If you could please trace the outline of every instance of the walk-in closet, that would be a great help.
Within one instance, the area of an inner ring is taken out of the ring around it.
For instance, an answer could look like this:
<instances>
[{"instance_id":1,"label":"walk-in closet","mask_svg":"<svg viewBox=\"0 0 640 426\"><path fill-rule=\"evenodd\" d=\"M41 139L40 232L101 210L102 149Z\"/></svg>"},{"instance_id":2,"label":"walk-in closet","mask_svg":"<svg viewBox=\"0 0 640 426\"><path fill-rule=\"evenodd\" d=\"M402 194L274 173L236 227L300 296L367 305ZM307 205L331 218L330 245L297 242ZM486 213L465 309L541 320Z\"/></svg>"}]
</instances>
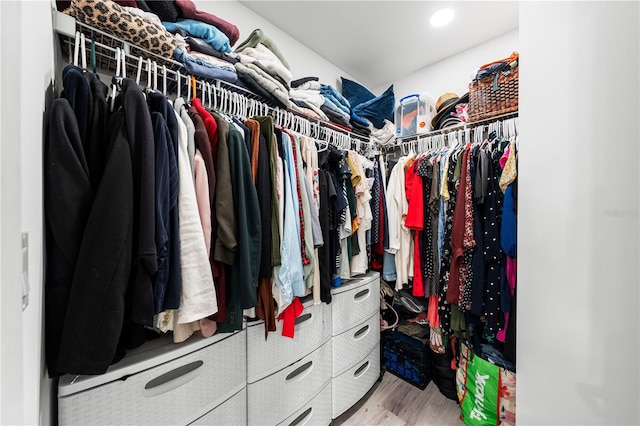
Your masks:
<instances>
[{"instance_id":1,"label":"walk-in closet","mask_svg":"<svg viewBox=\"0 0 640 426\"><path fill-rule=\"evenodd\" d=\"M635 2L118 0L0 1L0 424L51 425L526 425L639 424L640 259L640 6Z\"/></svg>"}]
</instances>

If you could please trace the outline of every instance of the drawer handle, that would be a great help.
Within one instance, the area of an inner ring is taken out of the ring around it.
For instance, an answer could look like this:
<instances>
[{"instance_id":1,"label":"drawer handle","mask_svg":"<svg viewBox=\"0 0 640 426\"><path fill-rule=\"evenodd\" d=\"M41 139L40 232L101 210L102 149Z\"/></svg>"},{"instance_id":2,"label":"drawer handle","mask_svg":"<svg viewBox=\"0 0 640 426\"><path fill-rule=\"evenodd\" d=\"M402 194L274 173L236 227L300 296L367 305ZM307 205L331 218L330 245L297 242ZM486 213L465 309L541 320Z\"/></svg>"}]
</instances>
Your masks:
<instances>
[{"instance_id":1,"label":"drawer handle","mask_svg":"<svg viewBox=\"0 0 640 426\"><path fill-rule=\"evenodd\" d=\"M354 377L358 378L364 374L365 374L366 370L368 370L368 367L370 363L368 360L367 362L358 368L354 373Z\"/></svg>"},{"instance_id":2,"label":"drawer handle","mask_svg":"<svg viewBox=\"0 0 640 426\"><path fill-rule=\"evenodd\" d=\"M354 299L357 301L361 300L367 297L370 292L370 289L364 289L354 295Z\"/></svg>"},{"instance_id":3,"label":"drawer handle","mask_svg":"<svg viewBox=\"0 0 640 426\"><path fill-rule=\"evenodd\" d=\"M295 325L298 325L310 319L311 319L312 315L311 313L307 313L305 314L304 314L295 319Z\"/></svg>"},{"instance_id":4,"label":"drawer handle","mask_svg":"<svg viewBox=\"0 0 640 426\"><path fill-rule=\"evenodd\" d=\"M363 338L367 333L368 335L369 325L366 325L363 327L354 334L354 339L358 339Z\"/></svg>"},{"instance_id":5,"label":"drawer handle","mask_svg":"<svg viewBox=\"0 0 640 426\"><path fill-rule=\"evenodd\" d=\"M203 370L199 369L204 365L204 361L198 360L182 366L163 374L149 381L145 386L144 395L148 397L153 397L168 392L181 386L196 378Z\"/></svg>"},{"instance_id":6,"label":"drawer handle","mask_svg":"<svg viewBox=\"0 0 640 426\"><path fill-rule=\"evenodd\" d=\"M300 375L312 367L313 361L308 361L308 362L297 368L292 372L288 375L287 375L285 380L290 380Z\"/></svg>"},{"instance_id":7,"label":"drawer handle","mask_svg":"<svg viewBox=\"0 0 640 426\"><path fill-rule=\"evenodd\" d=\"M310 407L306 410L290 423L289 426L295 426L301 423L309 418L312 412L312 407Z\"/></svg>"}]
</instances>

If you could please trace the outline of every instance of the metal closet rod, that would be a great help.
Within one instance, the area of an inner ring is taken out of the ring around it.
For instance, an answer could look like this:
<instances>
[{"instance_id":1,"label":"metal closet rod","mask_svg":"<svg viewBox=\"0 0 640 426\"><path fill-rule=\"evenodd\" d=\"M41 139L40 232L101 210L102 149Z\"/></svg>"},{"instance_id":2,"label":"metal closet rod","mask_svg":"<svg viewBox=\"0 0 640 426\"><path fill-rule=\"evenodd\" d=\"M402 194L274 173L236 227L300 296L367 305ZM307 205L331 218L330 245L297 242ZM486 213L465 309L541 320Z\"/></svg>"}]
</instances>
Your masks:
<instances>
[{"instance_id":1,"label":"metal closet rod","mask_svg":"<svg viewBox=\"0 0 640 426\"><path fill-rule=\"evenodd\" d=\"M329 143L343 149L355 148L358 152L363 145L371 149L374 143L367 137L358 135L331 123L308 117L296 112L269 105L261 100L259 96L241 87L223 81L193 76L201 93L208 96L211 91L215 93L216 98L215 105L222 112L229 114L238 114L239 109L272 116L278 125L317 139L326 138ZM149 60L151 63L151 73L155 82L159 87L163 87L165 79L173 84L172 91L177 93L177 86L180 86L181 94L190 92L191 86L191 75L180 73L178 69L183 66L179 62L159 56L115 38L103 32L76 21L79 28L89 30L92 36L97 33L99 41L93 40L95 47L96 62L99 70L113 72L110 65L116 61L115 54L117 47L124 53L127 77L136 76L140 61L142 58L142 70L149 74ZM67 43L69 48L70 64L73 60L73 55L75 39L67 38ZM130 50L142 52L146 55L148 59L132 54ZM144 76L140 80L140 85L147 86L150 82ZM91 37L85 37L87 43L91 43ZM205 96L201 96L201 100L205 100ZM166 71L166 77L162 74ZM117 44L121 46L112 47Z\"/></svg>"},{"instance_id":2,"label":"metal closet rod","mask_svg":"<svg viewBox=\"0 0 640 426\"><path fill-rule=\"evenodd\" d=\"M471 129L475 128L487 123L490 123L518 117L518 111L512 112L477 121L466 123L461 123L450 127L421 134L417 134L403 137L396 137L397 145L406 142L426 138L439 135L443 135L456 131Z\"/></svg>"}]
</instances>

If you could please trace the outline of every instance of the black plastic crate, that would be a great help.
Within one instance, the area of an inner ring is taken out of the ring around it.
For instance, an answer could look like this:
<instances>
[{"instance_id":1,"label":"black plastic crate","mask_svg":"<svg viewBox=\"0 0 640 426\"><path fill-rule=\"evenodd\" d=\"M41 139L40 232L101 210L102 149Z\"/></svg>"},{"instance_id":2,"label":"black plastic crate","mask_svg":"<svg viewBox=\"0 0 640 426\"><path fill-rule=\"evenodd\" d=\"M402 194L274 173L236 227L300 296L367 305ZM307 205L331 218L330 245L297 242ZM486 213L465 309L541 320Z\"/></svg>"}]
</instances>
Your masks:
<instances>
[{"instance_id":1,"label":"black plastic crate","mask_svg":"<svg viewBox=\"0 0 640 426\"><path fill-rule=\"evenodd\" d=\"M395 375L422 390L425 389L430 381L429 372L429 364L426 351L430 349L420 341L397 331L391 331L382 333L382 356L385 369Z\"/></svg>"}]
</instances>

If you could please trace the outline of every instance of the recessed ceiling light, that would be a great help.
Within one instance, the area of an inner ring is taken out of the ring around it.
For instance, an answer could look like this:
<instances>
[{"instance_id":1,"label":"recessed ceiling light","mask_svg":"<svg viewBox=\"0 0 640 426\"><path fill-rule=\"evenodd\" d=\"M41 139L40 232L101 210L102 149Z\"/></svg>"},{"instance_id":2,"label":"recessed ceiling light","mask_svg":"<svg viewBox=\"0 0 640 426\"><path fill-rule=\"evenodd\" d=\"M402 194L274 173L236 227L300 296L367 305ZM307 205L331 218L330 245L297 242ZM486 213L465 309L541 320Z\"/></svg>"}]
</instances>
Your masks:
<instances>
[{"instance_id":1,"label":"recessed ceiling light","mask_svg":"<svg viewBox=\"0 0 640 426\"><path fill-rule=\"evenodd\" d=\"M453 9L446 8L440 10L436 12L430 17L429 22L433 27L441 27L451 22L455 14Z\"/></svg>"}]
</instances>

